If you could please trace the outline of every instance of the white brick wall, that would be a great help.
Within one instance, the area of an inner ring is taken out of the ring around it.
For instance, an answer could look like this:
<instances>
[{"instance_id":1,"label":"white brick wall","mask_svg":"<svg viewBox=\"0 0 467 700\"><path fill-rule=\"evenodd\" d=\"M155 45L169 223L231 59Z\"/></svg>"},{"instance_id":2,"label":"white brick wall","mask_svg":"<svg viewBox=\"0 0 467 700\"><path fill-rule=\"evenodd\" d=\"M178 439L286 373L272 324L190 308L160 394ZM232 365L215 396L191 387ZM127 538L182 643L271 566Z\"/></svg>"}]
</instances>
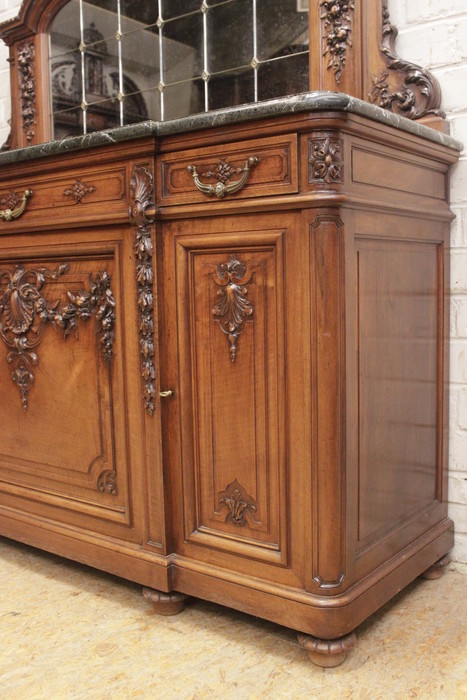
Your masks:
<instances>
[{"instance_id":1,"label":"white brick wall","mask_svg":"<svg viewBox=\"0 0 467 700\"><path fill-rule=\"evenodd\" d=\"M467 144L467 0L388 0L391 19L399 29L398 53L405 58L430 68L440 81L443 93L443 105L451 125L451 133ZM458 219L453 223L452 240L452 311L451 328L452 338L451 361L450 470L449 483L450 513L456 523L456 541L454 556L458 561L467 562L467 155L463 155L452 173L452 205ZM0 44L0 144L4 141L8 133L6 119L10 109L8 94L9 75L6 48ZM20 6L20 0L0 0L0 22L16 14Z\"/></svg>"}]
</instances>

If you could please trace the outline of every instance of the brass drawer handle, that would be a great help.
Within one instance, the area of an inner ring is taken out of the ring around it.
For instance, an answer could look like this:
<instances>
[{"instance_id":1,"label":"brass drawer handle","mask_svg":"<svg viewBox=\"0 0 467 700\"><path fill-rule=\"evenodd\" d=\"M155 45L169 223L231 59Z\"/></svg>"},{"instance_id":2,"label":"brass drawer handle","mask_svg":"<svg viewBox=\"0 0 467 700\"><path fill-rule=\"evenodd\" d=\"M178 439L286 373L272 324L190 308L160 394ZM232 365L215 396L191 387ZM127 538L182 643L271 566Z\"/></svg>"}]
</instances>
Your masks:
<instances>
[{"instance_id":1,"label":"brass drawer handle","mask_svg":"<svg viewBox=\"0 0 467 700\"><path fill-rule=\"evenodd\" d=\"M174 395L174 390L166 390L168 391L163 391L159 392L160 397L163 398L173 397Z\"/></svg>"},{"instance_id":2,"label":"brass drawer handle","mask_svg":"<svg viewBox=\"0 0 467 700\"><path fill-rule=\"evenodd\" d=\"M210 196L214 195L219 198L223 198L228 194L232 194L241 190L248 180L250 169L256 166L259 162L259 158L255 157L249 157L245 162L243 169L241 169L242 174L240 179L238 181L225 183L219 180L216 185L202 183L199 178L196 166L192 165L188 166L187 169L192 175L195 184L199 191Z\"/></svg>"},{"instance_id":3,"label":"brass drawer handle","mask_svg":"<svg viewBox=\"0 0 467 700\"><path fill-rule=\"evenodd\" d=\"M11 209L0 210L0 219L4 221L11 221L21 216L25 210L27 200L32 194L32 190L26 189L22 195L20 204L17 208Z\"/></svg>"}]
</instances>

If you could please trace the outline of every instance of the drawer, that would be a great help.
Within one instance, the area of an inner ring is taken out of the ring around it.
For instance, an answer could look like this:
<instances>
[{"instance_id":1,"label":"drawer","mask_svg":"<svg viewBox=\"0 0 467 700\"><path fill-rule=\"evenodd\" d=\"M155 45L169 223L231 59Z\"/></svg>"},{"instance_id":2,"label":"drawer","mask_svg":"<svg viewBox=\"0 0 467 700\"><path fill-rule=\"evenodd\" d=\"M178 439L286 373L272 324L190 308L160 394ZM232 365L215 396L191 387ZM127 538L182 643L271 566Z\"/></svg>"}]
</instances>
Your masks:
<instances>
[{"instance_id":1,"label":"drawer","mask_svg":"<svg viewBox=\"0 0 467 700\"><path fill-rule=\"evenodd\" d=\"M90 220L94 221L99 215L112 216L128 212L128 204L126 200L126 171L123 166L106 166L93 170L77 169L40 175L32 174L28 179L22 178L0 183L0 210L13 210L20 205L23 193L27 190L31 190L32 194L27 200L24 212L14 221L0 223L0 234L10 233L13 228L22 228L26 225L35 225L46 224L50 226L59 223L75 223Z\"/></svg>"},{"instance_id":2,"label":"drawer","mask_svg":"<svg viewBox=\"0 0 467 700\"><path fill-rule=\"evenodd\" d=\"M287 135L226 144L222 146L209 147L164 154L158 157L157 206L195 203L209 201L220 201L231 198L246 198L294 193L298 192L297 141L297 134ZM200 191L199 186L211 187L209 192ZM238 187L237 191L229 192L230 187ZM193 176L197 174L198 186ZM244 171L248 162L248 172Z\"/></svg>"}]
</instances>

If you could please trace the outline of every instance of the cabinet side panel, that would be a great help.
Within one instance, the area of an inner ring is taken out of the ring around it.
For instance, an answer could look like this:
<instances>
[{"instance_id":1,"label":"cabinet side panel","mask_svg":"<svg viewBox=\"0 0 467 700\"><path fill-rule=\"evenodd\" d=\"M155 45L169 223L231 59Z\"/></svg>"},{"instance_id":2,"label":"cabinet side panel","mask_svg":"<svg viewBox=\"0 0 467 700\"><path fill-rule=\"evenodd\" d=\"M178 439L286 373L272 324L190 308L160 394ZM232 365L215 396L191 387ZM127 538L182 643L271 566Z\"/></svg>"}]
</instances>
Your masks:
<instances>
[{"instance_id":1,"label":"cabinet side panel","mask_svg":"<svg viewBox=\"0 0 467 700\"><path fill-rule=\"evenodd\" d=\"M359 386L359 485L358 550L363 550L386 536L395 528L432 504L438 497L438 413L439 409L438 352L441 343L439 311L442 306L442 286L439 282L440 246L437 242L380 240L359 240L357 252L359 343L358 364Z\"/></svg>"}]
</instances>

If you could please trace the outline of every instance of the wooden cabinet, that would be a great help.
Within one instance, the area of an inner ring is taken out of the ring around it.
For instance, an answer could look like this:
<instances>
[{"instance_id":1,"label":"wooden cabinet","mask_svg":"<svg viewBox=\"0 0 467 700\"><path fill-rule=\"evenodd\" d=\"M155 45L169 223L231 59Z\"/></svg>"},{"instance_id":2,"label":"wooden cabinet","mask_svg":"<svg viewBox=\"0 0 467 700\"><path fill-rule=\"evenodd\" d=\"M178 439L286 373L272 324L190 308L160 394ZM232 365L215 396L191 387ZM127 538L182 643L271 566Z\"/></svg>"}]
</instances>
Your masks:
<instances>
[{"instance_id":1,"label":"wooden cabinet","mask_svg":"<svg viewBox=\"0 0 467 700\"><path fill-rule=\"evenodd\" d=\"M22 162L0 169L0 200L16 203L25 189L33 190L23 214L0 229L0 381L2 386L0 456L0 533L143 583L159 612L181 609L183 595L200 596L298 629L301 642L319 664L337 665L353 644L355 627L408 583L443 558L452 546L453 530L446 509L448 276L447 239L451 217L446 200L448 166L457 159L455 149L362 117L337 111L284 116L192 133L150 138Z\"/></svg>"}]
</instances>

